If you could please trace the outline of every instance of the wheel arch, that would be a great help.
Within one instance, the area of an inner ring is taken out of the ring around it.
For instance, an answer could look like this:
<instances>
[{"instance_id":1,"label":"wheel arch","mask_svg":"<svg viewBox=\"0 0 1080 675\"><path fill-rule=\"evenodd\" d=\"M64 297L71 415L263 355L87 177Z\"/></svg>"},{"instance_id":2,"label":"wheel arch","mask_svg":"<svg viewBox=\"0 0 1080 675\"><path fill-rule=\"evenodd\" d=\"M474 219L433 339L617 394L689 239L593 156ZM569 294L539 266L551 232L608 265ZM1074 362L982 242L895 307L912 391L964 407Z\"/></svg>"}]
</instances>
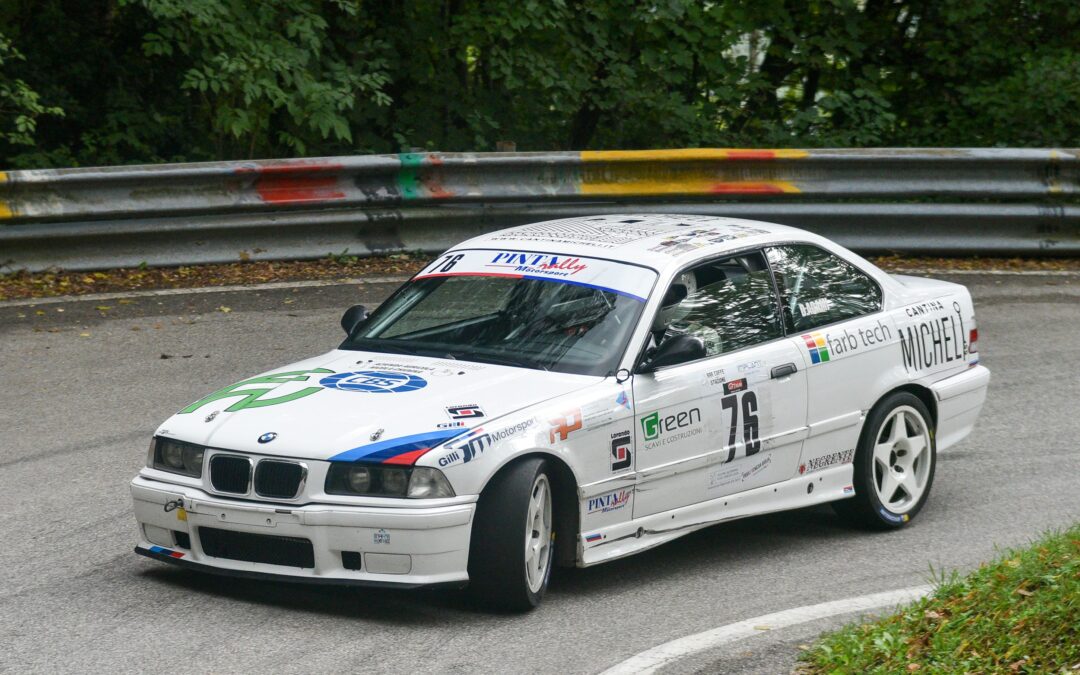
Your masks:
<instances>
[{"instance_id":1,"label":"wheel arch","mask_svg":"<svg viewBox=\"0 0 1080 675\"><path fill-rule=\"evenodd\" d=\"M931 423L935 434L938 423L938 408L936 398L932 390L925 386L915 383L907 383L891 390L882 395L875 403L875 406L890 395L899 392L908 392L915 396L925 405L931 416Z\"/></svg>"},{"instance_id":2,"label":"wheel arch","mask_svg":"<svg viewBox=\"0 0 1080 675\"><path fill-rule=\"evenodd\" d=\"M529 459L542 459L547 462L553 490L553 516L556 528L555 546L556 550L555 562L561 566L575 566L577 559L577 547L579 524L579 501L577 497L578 483L574 471L564 459L556 454L538 449L515 455L498 468L487 480L480 492L481 496L502 475L512 467Z\"/></svg>"}]
</instances>

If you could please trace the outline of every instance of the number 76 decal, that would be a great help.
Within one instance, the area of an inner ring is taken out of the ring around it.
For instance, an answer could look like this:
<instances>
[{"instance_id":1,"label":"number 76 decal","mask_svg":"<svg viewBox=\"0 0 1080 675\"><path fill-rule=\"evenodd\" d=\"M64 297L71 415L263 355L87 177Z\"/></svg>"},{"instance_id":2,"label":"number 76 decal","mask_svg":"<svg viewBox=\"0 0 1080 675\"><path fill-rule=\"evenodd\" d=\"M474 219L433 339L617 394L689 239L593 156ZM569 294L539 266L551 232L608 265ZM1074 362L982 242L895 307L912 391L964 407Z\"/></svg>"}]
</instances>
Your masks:
<instances>
[{"instance_id":1,"label":"number 76 decal","mask_svg":"<svg viewBox=\"0 0 1080 675\"><path fill-rule=\"evenodd\" d=\"M756 414L758 408L756 394L752 391L748 391L741 394L733 394L725 396L721 399L722 410L731 410L730 424L727 445L729 453L725 463L733 461L736 455L736 438L740 407L743 420L743 439L745 447L745 455L749 457L760 451L761 447L758 418Z\"/></svg>"}]
</instances>

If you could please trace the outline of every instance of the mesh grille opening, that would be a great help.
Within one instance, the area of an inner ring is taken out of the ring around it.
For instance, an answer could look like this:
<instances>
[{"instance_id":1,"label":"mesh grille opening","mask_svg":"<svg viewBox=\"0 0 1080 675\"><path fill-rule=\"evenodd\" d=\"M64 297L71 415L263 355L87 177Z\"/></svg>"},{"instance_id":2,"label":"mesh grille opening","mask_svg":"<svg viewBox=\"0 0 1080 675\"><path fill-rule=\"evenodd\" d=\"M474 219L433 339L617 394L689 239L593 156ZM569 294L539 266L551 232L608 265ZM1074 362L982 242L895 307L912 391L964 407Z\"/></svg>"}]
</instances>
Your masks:
<instances>
[{"instance_id":1,"label":"mesh grille opening","mask_svg":"<svg viewBox=\"0 0 1080 675\"><path fill-rule=\"evenodd\" d=\"M208 556L227 559L258 563L304 568L314 568L314 558L313 545L309 540L301 538L263 535L205 527L198 527L198 533L203 550Z\"/></svg>"},{"instance_id":2,"label":"mesh grille opening","mask_svg":"<svg viewBox=\"0 0 1080 675\"><path fill-rule=\"evenodd\" d=\"M305 473L303 468L300 464L293 462L270 460L263 460L257 465L255 473L255 491L259 496L283 499L293 499L297 494Z\"/></svg>"},{"instance_id":3,"label":"mesh grille opening","mask_svg":"<svg viewBox=\"0 0 1080 675\"><path fill-rule=\"evenodd\" d=\"M247 458L227 455L215 455L210 462L211 482L216 491L243 494L247 493L250 480L251 467L250 462Z\"/></svg>"}]
</instances>

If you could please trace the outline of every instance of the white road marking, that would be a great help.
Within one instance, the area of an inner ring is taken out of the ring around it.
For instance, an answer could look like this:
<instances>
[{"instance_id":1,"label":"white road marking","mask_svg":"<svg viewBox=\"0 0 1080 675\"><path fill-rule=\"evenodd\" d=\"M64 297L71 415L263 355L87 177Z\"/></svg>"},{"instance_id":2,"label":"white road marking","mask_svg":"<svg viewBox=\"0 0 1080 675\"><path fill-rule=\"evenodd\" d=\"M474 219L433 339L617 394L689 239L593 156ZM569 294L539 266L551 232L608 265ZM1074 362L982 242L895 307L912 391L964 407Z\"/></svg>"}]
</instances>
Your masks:
<instances>
[{"instance_id":1,"label":"white road marking","mask_svg":"<svg viewBox=\"0 0 1080 675\"><path fill-rule=\"evenodd\" d=\"M766 632L794 625L844 614L900 605L919 598L929 593L934 587L926 585L833 601L781 611L752 618L674 640L640 653L604 671L600 675L621 675L633 673L652 673L679 660L700 652Z\"/></svg>"},{"instance_id":2,"label":"white road marking","mask_svg":"<svg viewBox=\"0 0 1080 675\"><path fill-rule=\"evenodd\" d=\"M12 300L0 302L0 308L91 301L99 301L131 298L211 293L268 290L380 283L403 283L410 278L407 274L358 278L274 282L246 285L213 286L189 288L175 288L78 295L57 296L44 298Z\"/></svg>"}]
</instances>

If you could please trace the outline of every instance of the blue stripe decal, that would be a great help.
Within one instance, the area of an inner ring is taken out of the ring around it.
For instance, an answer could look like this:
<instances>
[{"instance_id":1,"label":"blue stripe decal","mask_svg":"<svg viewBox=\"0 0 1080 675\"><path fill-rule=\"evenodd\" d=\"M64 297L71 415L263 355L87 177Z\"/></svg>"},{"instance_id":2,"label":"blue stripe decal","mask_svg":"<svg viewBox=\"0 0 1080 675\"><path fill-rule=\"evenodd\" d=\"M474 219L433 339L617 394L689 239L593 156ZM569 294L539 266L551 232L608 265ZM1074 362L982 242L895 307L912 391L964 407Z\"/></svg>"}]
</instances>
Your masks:
<instances>
[{"instance_id":1,"label":"blue stripe decal","mask_svg":"<svg viewBox=\"0 0 1080 675\"><path fill-rule=\"evenodd\" d=\"M386 440L357 447L330 457L328 461L339 461L344 462L353 461L380 462L400 454L416 450L433 447L468 431L461 428L452 430L443 430L405 436Z\"/></svg>"},{"instance_id":2,"label":"blue stripe decal","mask_svg":"<svg viewBox=\"0 0 1080 675\"><path fill-rule=\"evenodd\" d=\"M556 282L610 292L628 297L638 301L644 303L646 299L632 294L622 290L598 285L575 281L563 278L557 278L534 275L522 275L521 278L535 280Z\"/></svg>"}]
</instances>

